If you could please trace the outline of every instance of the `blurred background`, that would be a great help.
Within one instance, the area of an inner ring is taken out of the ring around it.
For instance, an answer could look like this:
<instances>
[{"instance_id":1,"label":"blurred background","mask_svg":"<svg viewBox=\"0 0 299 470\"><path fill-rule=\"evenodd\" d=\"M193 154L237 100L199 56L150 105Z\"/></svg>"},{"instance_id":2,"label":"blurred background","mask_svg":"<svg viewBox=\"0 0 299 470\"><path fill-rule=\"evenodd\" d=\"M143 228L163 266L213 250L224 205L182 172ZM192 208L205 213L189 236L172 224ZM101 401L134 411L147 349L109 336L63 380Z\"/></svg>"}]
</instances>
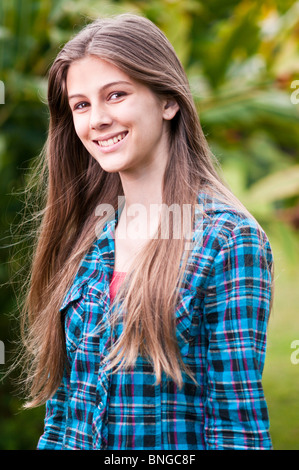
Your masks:
<instances>
[{"instance_id":1,"label":"blurred background","mask_svg":"<svg viewBox=\"0 0 299 470\"><path fill-rule=\"evenodd\" d=\"M30 166L42 149L47 134L48 114L46 104L47 70L63 43L95 17L130 12L142 14L156 23L166 34L174 46L187 72L203 129L213 152L221 164L223 175L235 193L259 221L269 236L275 259L275 301L269 324L268 347L263 382L269 409L273 445L276 450L299 450L299 195L299 2L291 0L204 0L131 0L0 0L0 79L4 85L0 91L0 240L1 265L0 270L0 340L5 349L5 360L0 361L0 373L5 374L9 367L18 332L17 307L14 289L18 280L17 270L27 265L21 252L11 259L11 246L19 240L13 233L20 222L24 203L23 191L26 186ZM4 378L0 383L0 450L34 449L43 428L44 407L28 411L22 411L22 394L15 386L14 375Z\"/></svg>"}]
</instances>

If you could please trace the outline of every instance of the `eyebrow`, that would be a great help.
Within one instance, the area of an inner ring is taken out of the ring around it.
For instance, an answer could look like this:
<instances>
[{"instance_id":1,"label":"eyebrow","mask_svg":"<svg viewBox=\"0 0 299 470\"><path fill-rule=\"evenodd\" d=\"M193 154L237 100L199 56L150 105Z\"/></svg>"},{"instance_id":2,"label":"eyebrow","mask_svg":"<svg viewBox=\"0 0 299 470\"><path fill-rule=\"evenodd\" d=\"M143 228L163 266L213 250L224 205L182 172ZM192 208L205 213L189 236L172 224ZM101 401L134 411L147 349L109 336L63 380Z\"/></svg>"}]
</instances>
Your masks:
<instances>
[{"instance_id":1,"label":"eyebrow","mask_svg":"<svg viewBox=\"0 0 299 470\"><path fill-rule=\"evenodd\" d=\"M130 82L122 80L118 81L112 82L106 84L99 89L99 92L103 92L104 91L108 88L112 86L114 86L124 84L132 86L132 85ZM69 101L70 100L74 98L81 98L85 96L84 94L78 93L77 94L73 94L68 96Z\"/></svg>"}]
</instances>

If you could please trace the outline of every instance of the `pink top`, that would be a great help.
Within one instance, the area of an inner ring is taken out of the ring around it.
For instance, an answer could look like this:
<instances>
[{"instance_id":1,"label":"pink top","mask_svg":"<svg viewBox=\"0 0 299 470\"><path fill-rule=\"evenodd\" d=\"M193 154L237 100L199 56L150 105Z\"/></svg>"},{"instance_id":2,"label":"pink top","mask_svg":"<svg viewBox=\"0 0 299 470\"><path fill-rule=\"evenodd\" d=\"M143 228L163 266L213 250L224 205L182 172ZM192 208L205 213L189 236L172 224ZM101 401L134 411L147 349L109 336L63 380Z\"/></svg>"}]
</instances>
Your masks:
<instances>
[{"instance_id":1,"label":"pink top","mask_svg":"<svg viewBox=\"0 0 299 470\"><path fill-rule=\"evenodd\" d=\"M122 283L126 275L126 272L113 271L112 279L110 285L110 297L112 303L118 291L118 290Z\"/></svg>"}]
</instances>

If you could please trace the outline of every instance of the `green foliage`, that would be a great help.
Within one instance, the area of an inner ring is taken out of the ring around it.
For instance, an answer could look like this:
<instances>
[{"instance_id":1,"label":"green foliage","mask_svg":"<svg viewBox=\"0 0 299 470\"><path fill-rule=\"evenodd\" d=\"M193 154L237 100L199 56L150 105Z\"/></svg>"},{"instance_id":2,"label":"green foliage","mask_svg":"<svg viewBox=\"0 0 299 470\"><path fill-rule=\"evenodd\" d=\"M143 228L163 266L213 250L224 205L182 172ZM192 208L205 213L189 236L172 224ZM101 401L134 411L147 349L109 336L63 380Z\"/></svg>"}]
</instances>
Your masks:
<instances>
[{"instance_id":1,"label":"green foliage","mask_svg":"<svg viewBox=\"0 0 299 470\"><path fill-rule=\"evenodd\" d=\"M203 128L212 149L221 164L223 175L236 194L258 219L269 235L277 261L275 314L270 324L269 351L265 372L265 387L270 406L274 444L278 448L298 448L298 410L294 381L298 383L296 366L290 364L289 343L299 338L298 327L294 320L297 308L296 289L299 279L298 261L299 193L299 135L298 128L299 104L292 86L298 78L298 37L299 15L298 3L293 0L268 0L264 2L244 0L187 0L183 2L178 0L3 0L0 4L0 80L5 84L5 104L0 104L0 184L3 192L0 199L1 249L0 281L3 286L0 295L2 310L0 318L0 340L4 341L8 360L12 353L12 343L15 339L18 322L12 315L17 306L12 286L6 284L11 277L9 243L16 243L16 238L11 236L10 229L18 225L23 204L17 192L25 188L28 169L41 150L47 134L46 79L48 67L63 43L85 24L97 16L131 12L142 14L154 21L166 34L174 46L187 72ZM20 411L21 399L15 395L10 378L6 378L0 385L0 449L33 449L41 432L44 410ZM12 266L26 266L26 260L18 256ZM289 399L293 412L286 412ZM284 370L284 380L277 377ZM5 370L7 366L0 365L0 372ZM285 381L289 389L282 388Z\"/></svg>"}]
</instances>

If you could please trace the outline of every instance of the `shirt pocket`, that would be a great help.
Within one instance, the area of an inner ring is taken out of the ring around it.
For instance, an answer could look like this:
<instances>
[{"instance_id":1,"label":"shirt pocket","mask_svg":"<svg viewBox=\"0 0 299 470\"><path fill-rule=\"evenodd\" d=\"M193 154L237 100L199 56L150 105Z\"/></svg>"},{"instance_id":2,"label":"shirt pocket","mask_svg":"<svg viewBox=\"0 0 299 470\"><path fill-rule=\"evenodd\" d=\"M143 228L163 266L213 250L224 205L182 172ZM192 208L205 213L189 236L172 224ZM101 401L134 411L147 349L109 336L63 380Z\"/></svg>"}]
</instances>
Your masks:
<instances>
[{"instance_id":1,"label":"shirt pocket","mask_svg":"<svg viewBox=\"0 0 299 470\"><path fill-rule=\"evenodd\" d=\"M64 317L65 338L66 344L66 348L68 355L76 350L81 340L83 328L84 316L84 311L81 304L84 296L84 285L73 285L65 297L61 307L60 311Z\"/></svg>"},{"instance_id":2,"label":"shirt pocket","mask_svg":"<svg viewBox=\"0 0 299 470\"><path fill-rule=\"evenodd\" d=\"M196 301L196 292L192 290L181 288L179 294L176 311L176 337L180 350L182 356L187 356L190 350L190 346L193 345L195 337L199 332L199 316L198 307Z\"/></svg>"}]
</instances>

